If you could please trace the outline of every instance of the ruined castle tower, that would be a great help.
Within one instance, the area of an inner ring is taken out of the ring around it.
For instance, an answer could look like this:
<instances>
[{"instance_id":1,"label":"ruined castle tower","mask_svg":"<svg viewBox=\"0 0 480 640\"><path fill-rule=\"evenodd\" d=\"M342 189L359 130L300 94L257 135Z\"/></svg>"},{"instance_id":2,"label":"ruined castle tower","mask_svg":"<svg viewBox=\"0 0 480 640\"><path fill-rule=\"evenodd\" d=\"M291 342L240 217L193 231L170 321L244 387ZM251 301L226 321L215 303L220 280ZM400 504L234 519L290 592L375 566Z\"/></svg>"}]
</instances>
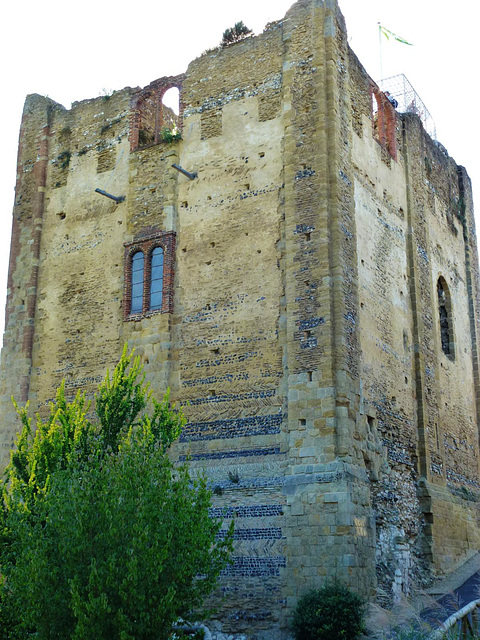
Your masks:
<instances>
[{"instance_id":1,"label":"ruined castle tower","mask_svg":"<svg viewBox=\"0 0 480 640\"><path fill-rule=\"evenodd\" d=\"M334 0L299 0L281 21L269 25L261 35L201 55L182 76L161 78L143 89L124 89L106 97L75 103L70 110L37 94L26 99L20 135L4 349L1 362L1 452L5 464L19 427L9 397L42 412L63 378L69 392L92 391L118 359L125 341L143 358L146 374L158 396L170 386L172 398L182 404L189 421L175 449L180 458L190 452L194 467L205 468L215 491L212 515L236 516L235 559L221 580L223 600L217 628L259 638L288 637L287 622L299 594L336 576L368 596L379 586L393 597L429 576L446 574L479 547L478 344L478 262L469 176L426 133L417 114L397 112L348 47L344 20ZM179 141L171 132L176 118L161 100L171 86L180 89Z\"/></svg>"}]
</instances>

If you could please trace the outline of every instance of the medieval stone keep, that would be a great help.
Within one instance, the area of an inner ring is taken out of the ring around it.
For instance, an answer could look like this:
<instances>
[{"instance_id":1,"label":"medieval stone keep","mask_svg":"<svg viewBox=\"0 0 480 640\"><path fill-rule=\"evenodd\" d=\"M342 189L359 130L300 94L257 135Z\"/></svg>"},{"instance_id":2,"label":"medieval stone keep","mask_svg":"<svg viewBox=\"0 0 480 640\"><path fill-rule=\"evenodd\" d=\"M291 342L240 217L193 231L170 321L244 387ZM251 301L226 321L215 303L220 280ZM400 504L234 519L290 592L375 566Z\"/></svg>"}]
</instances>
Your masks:
<instances>
[{"instance_id":1,"label":"medieval stone keep","mask_svg":"<svg viewBox=\"0 0 480 640\"><path fill-rule=\"evenodd\" d=\"M20 135L4 348L1 363L1 452L6 464L19 426L9 397L43 413L63 378L71 395L79 389L93 390L115 364L126 342L140 355L157 396L170 387L172 399L182 404L189 421L174 452L181 458L190 453L195 468L206 469L215 493L212 515L236 518L236 551L221 583L221 611L212 628L253 638L288 638L288 621L299 594L336 576L369 598L381 587L392 599L456 568L479 547L479 461L478 264L471 187L468 176L425 131L417 114L397 112L349 49L344 21L335 0L298 0L281 21L268 25L261 35L201 55L181 76L160 78L147 86L73 104L70 111L46 97L31 95L26 100ZM180 90L180 117L162 104L163 94L173 86Z\"/></svg>"}]
</instances>

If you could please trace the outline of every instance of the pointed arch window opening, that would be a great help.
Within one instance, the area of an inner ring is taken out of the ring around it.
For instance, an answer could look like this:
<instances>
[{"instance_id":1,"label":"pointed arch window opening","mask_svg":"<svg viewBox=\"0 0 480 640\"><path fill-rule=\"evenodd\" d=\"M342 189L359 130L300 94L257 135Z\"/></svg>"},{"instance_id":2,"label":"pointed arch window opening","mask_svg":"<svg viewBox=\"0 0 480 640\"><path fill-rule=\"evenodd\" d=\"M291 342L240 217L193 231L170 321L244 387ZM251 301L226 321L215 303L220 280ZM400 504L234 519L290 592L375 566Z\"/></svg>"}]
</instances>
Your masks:
<instances>
[{"instance_id":1,"label":"pointed arch window opening","mask_svg":"<svg viewBox=\"0 0 480 640\"><path fill-rule=\"evenodd\" d=\"M182 96L182 86L184 75L180 75L161 78L153 82L132 97L130 119L130 145L131 152L164 142L163 129L177 132L181 131L183 107Z\"/></svg>"},{"instance_id":2,"label":"pointed arch window opening","mask_svg":"<svg viewBox=\"0 0 480 640\"><path fill-rule=\"evenodd\" d=\"M448 358L453 360L455 357L455 349L453 331L453 321L451 299L447 283L443 277L440 277L437 282L438 309L441 346L443 352Z\"/></svg>"},{"instance_id":3,"label":"pointed arch window opening","mask_svg":"<svg viewBox=\"0 0 480 640\"><path fill-rule=\"evenodd\" d=\"M172 130L180 130L180 89L176 86L172 86L162 95L161 104L161 115L162 117L161 126L166 127Z\"/></svg>"}]
</instances>

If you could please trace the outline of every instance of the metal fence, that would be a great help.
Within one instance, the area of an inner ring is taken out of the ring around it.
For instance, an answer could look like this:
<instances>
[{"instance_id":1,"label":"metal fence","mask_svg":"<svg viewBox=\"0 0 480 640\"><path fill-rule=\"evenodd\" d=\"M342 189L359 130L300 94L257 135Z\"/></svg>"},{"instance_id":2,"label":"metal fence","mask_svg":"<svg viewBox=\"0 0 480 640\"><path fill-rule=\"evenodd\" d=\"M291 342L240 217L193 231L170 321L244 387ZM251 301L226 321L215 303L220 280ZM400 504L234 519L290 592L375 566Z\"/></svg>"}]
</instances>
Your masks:
<instances>
[{"instance_id":1,"label":"metal fence","mask_svg":"<svg viewBox=\"0 0 480 640\"><path fill-rule=\"evenodd\" d=\"M419 116L425 129L432 139L436 140L436 128L434 120L423 102L405 75L401 74L381 80L378 84L381 90L390 92L391 96L397 100L398 106L397 110L402 113L414 113Z\"/></svg>"}]
</instances>

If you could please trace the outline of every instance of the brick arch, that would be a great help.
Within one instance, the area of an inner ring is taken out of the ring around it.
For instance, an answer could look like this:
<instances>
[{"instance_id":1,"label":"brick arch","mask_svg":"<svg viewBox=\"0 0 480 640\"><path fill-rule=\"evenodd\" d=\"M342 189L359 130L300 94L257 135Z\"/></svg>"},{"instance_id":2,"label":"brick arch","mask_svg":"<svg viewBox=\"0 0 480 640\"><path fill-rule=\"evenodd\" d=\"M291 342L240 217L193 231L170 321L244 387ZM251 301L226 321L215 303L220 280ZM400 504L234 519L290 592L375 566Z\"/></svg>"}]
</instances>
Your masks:
<instances>
[{"instance_id":1,"label":"brick arch","mask_svg":"<svg viewBox=\"0 0 480 640\"><path fill-rule=\"evenodd\" d=\"M124 243L125 250L124 257L124 285L123 316L125 321L141 319L157 313L173 313L173 294L176 235L174 231L149 231L131 242ZM162 247L164 253L163 272L163 292L162 305L160 309L151 310L149 306L151 279L151 262L153 250L158 247ZM141 313L131 313L132 277L132 256L140 250L144 256L144 285L143 308Z\"/></svg>"},{"instance_id":2,"label":"brick arch","mask_svg":"<svg viewBox=\"0 0 480 640\"><path fill-rule=\"evenodd\" d=\"M179 113L176 125L180 130L184 106L182 89L185 75L180 75L160 78L137 92L131 99L130 112L130 147L132 152L140 148L160 143L159 135L165 119L164 114L163 96L170 88L177 88L179 92Z\"/></svg>"}]
</instances>

